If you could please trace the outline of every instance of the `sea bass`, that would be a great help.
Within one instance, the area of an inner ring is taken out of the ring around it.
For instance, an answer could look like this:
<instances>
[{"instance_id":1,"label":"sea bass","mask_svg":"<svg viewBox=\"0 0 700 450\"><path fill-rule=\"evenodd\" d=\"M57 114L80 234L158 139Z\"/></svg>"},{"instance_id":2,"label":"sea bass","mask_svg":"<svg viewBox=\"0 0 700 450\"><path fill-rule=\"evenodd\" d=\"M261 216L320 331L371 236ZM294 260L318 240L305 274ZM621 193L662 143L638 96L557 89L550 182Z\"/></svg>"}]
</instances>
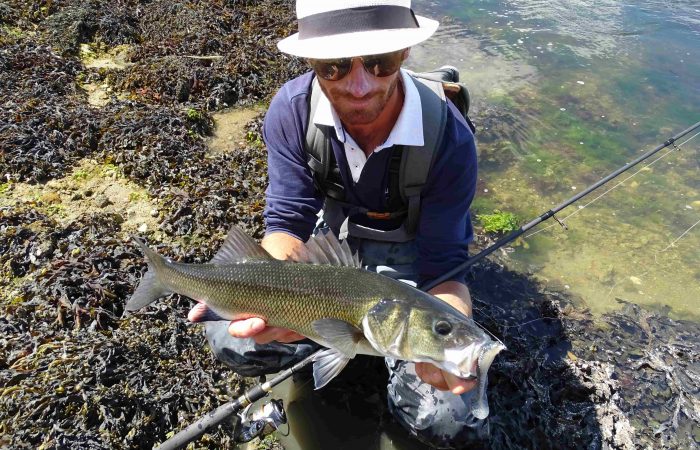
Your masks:
<instances>
[{"instance_id":1,"label":"sea bass","mask_svg":"<svg viewBox=\"0 0 700 450\"><path fill-rule=\"evenodd\" d=\"M487 417L489 411L486 397L487 371L496 355L504 348L502 343L494 341L470 318L438 298L391 278L363 269L357 255L352 253L346 241L341 244L331 232L312 236L306 245L310 259L309 263L276 260L240 229L233 226L219 252L207 264L187 264L174 262L159 255L141 242L136 241L146 256L149 269L125 307L129 311L135 311L168 294L177 293L206 304L207 308L222 319L229 320L254 316L263 318L268 325L291 329L326 347L314 361L313 372L316 389L322 387L337 375L353 357L360 353L416 362L429 362L459 377L478 378L478 392L474 397L473 414L480 419Z\"/></svg>"}]
</instances>

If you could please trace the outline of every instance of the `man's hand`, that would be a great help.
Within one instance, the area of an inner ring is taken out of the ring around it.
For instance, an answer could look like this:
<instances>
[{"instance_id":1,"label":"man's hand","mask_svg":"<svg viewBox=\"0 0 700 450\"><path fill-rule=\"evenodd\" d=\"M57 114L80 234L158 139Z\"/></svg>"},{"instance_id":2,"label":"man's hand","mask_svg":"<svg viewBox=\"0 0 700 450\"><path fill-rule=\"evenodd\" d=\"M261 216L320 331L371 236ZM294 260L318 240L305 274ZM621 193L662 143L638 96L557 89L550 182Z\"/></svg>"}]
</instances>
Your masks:
<instances>
[{"instance_id":1,"label":"man's hand","mask_svg":"<svg viewBox=\"0 0 700 450\"><path fill-rule=\"evenodd\" d=\"M452 392L454 394L459 395L474 389L477 385L477 380L473 379L471 380L463 379L443 370L432 364L423 362L418 362L415 367L416 373L422 381L431 385L439 390ZM454 281L448 281L438 285L429 292L470 317L472 312L470 295L468 289L464 284Z\"/></svg>"},{"instance_id":2,"label":"man's hand","mask_svg":"<svg viewBox=\"0 0 700 450\"><path fill-rule=\"evenodd\" d=\"M305 337L291 330L274 327L267 327L265 322L262 318L254 317L244 319L232 320L228 328L228 332L234 337L239 338L253 338L259 344L265 344L274 341L285 343L293 342L304 339ZM188 316L188 320L195 323L211 320L222 320L217 316L203 303L199 303L190 310Z\"/></svg>"},{"instance_id":3,"label":"man's hand","mask_svg":"<svg viewBox=\"0 0 700 450\"><path fill-rule=\"evenodd\" d=\"M255 317L251 318L232 321L229 326L228 331L233 337L240 338L253 338L257 344L266 344L273 341L284 343L289 343L305 339L305 337L289 329L274 327L268 327L263 319Z\"/></svg>"},{"instance_id":4,"label":"man's hand","mask_svg":"<svg viewBox=\"0 0 700 450\"><path fill-rule=\"evenodd\" d=\"M469 380L463 379L443 370L432 364L423 362L418 362L415 367L416 373L421 380L426 383L431 385L437 389L443 391L449 391L456 395L460 395L473 389L477 386L477 379Z\"/></svg>"},{"instance_id":5,"label":"man's hand","mask_svg":"<svg viewBox=\"0 0 700 450\"><path fill-rule=\"evenodd\" d=\"M253 338L257 344L264 344L274 341L285 343L289 343L305 339L305 337L291 330L277 327L268 327L263 319L256 317L232 321L228 328L228 333L237 338ZM278 232L267 234L260 245L273 257L282 260L286 259L299 261L307 259L306 248L303 242L288 234ZM188 319L193 322L199 322L207 319L208 309L204 304L199 303L189 312Z\"/></svg>"}]
</instances>

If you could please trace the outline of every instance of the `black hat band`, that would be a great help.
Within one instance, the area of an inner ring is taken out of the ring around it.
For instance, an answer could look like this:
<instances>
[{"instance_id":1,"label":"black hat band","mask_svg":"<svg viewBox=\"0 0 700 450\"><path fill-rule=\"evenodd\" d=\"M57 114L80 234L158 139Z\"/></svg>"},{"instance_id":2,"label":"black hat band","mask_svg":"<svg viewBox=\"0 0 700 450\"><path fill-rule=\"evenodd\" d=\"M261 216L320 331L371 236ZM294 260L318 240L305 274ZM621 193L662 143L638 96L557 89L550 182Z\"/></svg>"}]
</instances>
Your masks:
<instances>
[{"instance_id":1,"label":"black hat band","mask_svg":"<svg viewBox=\"0 0 700 450\"><path fill-rule=\"evenodd\" d=\"M298 20L299 34L300 40L347 33L396 29L419 28L418 22L412 9L401 6L391 5L361 7L330 11L311 15Z\"/></svg>"}]
</instances>

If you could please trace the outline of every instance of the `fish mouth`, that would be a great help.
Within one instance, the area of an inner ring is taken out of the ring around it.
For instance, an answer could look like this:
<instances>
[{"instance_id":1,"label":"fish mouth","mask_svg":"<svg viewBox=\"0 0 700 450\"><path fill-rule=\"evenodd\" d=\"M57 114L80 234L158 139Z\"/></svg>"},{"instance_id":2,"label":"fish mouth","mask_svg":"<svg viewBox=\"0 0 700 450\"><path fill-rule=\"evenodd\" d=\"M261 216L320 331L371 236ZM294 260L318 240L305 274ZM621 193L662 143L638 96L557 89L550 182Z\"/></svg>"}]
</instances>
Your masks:
<instances>
[{"instance_id":1,"label":"fish mouth","mask_svg":"<svg viewBox=\"0 0 700 450\"><path fill-rule=\"evenodd\" d=\"M478 381L477 391L472 398L472 415L478 419L483 420L487 418L489 414L489 409L488 400L486 394L486 390L488 383L488 371L493 361L498 353L506 348L501 342L492 342L485 345L481 350L477 359Z\"/></svg>"},{"instance_id":2,"label":"fish mouth","mask_svg":"<svg viewBox=\"0 0 700 450\"><path fill-rule=\"evenodd\" d=\"M443 362L430 361L446 370L463 379L470 380L477 379L486 373L495 357L505 346L499 342L488 341L486 342L476 342L466 347L459 349L445 349Z\"/></svg>"}]
</instances>

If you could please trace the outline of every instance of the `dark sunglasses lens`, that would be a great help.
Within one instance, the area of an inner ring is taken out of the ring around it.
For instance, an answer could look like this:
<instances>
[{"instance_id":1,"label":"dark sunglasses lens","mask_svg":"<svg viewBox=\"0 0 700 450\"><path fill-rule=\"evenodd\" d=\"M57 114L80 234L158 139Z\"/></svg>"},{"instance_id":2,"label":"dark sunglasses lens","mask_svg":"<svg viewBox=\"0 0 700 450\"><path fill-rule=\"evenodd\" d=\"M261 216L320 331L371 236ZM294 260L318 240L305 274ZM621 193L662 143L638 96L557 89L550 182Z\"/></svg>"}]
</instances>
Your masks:
<instances>
[{"instance_id":1,"label":"dark sunglasses lens","mask_svg":"<svg viewBox=\"0 0 700 450\"><path fill-rule=\"evenodd\" d=\"M336 81L341 79L350 71L352 63L351 59L325 60L315 60L311 59L310 63L317 76L330 81Z\"/></svg>"},{"instance_id":2,"label":"dark sunglasses lens","mask_svg":"<svg viewBox=\"0 0 700 450\"><path fill-rule=\"evenodd\" d=\"M402 60L402 52L394 52L385 54L368 56L363 58L363 64L367 71L377 77L385 77L394 74L400 67Z\"/></svg>"}]
</instances>

